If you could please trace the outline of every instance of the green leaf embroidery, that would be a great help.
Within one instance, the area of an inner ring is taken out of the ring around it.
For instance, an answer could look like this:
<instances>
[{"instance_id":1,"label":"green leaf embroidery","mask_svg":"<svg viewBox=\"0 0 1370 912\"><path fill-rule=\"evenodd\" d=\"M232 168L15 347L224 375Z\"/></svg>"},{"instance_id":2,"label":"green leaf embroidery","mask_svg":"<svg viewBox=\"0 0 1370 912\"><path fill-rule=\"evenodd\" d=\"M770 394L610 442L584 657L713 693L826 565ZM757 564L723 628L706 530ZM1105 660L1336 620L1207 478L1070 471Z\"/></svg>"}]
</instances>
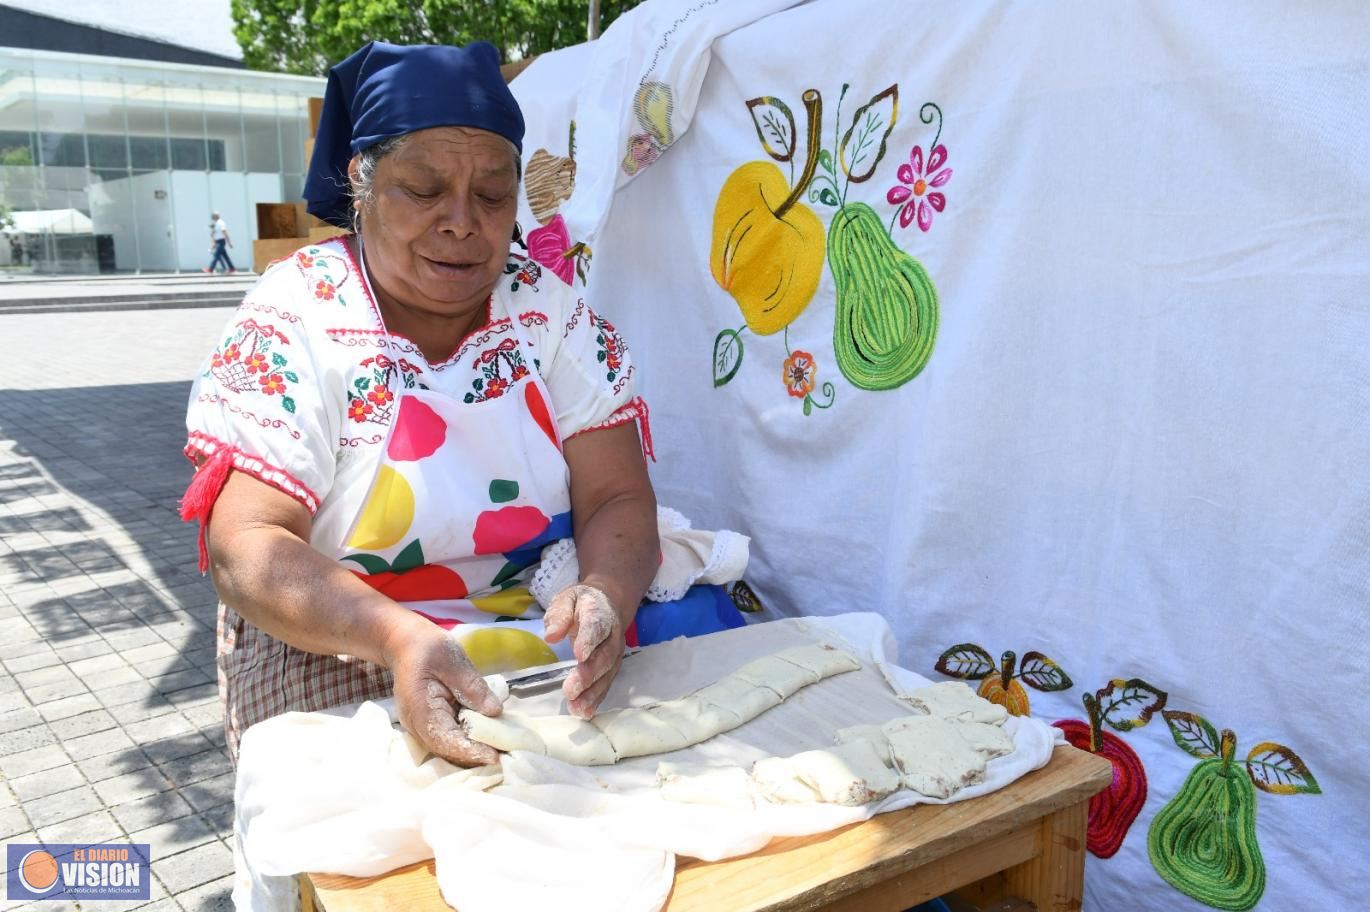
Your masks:
<instances>
[{"instance_id":1,"label":"green leaf embroidery","mask_svg":"<svg viewBox=\"0 0 1370 912\"><path fill-rule=\"evenodd\" d=\"M1055 662L1039 652L1031 651L1024 655L1019 667L1019 677L1028 685L1038 690L1049 692L1065 690L1073 686L1073 681Z\"/></svg>"},{"instance_id":2,"label":"green leaf embroidery","mask_svg":"<svg viewBox=\"0 0 1370 912\"><path fill-rule=\"evenodd\" d=\"M355 381L355 385L358 390L363 391L369 389L370 383L370 379L365 377L360 377Z\"/></svg>"},{"instance_id":3,"label":"green leaf embroidery","mask_svg":"<svg viewBox=\"0 0 1370 912\"><path fill-rule=\"evenodd\" d=\"M1322 790L1302 759L1291 749L1273 742L1263 742L1251 748L1246 761L1246 769L1254 785L1264 791L1274 794L1321 794Z\"/></svg>"},{"instance_id":4,"label":"green leaf embroidery","mask_svg":"<svg viewBox=\"0 0 1370 912\"><path fill-rule=\"evenodd\" d=\"M1118 731L1127 731L1147 725L1153 714L1164 708L1168 695L1139 678L1125 679L1113 679L1095 694L1103 721Z\"/></svg>"},{"instance_id":5,"label":"green leaf embroidery","mask_svg":"<svg viewBox=\"0 0 1370 912\"><path fill-rule=\"evenodd\" d=\"M272 353L271 359L274 366L282 367L287 363L287 359L279 353Z\"/></svg>"},{"instance_id":6,"label":"green leaf embroidery","mask_svg":"<svg viewBox=\"0 0 1370 912\"><path fill-rule=\"evenodd\" d=\"M982 679L996 670L996 664L992 656L984 649L974 643L964 643L952 647L943 652L935 665L935 670L947 676L970 680Z\"/></svg>"},{"instance_id":7,"label":"green leaf embroidery","mask_svg":"<svg viewBox=\"0 0 1370 912\"><path fill-rule=\"evenodd\" d=\"M788 162L793 158L795 151L796 124L791 110L779 97L761 96L745 102L764 150L771 158L779 162Z\"/></svg>"},{"instance_id":8,"label":"green leaf embroidery","mask_svg":"<svg viewBox=\"0 0 1370 912\"><path fill-rule=\"evenodd\" d=\"M1202 717L1195 713L1165 710L1161 712L1168 725L1175 743L1183 750L1201 760L1219 757L1219 735L1212 725Z\"/></svg>"},{"instance_id":9,"label":"green leaf embroidery","mask_svg":"<svg viewBox=\"0 0 1370 912\"><path fill-rule=\"evenodd\" d=\"M282 396L282 407L289 413L294 414L296 410L296 404L293 398L289 396Z\"/></svg>"},{"instance_id":10,"label":"green leaf embroidery","mask_svg":"<svg viewBox=\"0 0 1370 912\"><path fill-rule=\"evenodd\" d=\"M738 330L724 329L716 336L713 352L713 381L715 388L720 387L731 381L738 371L743 356L744 346Z\"/></svg>"},{"instance_id":11,"label":"green leaf embroidery","mask_svg":"<svg viewBox=\"0 0 1370 912\"><path fill-rule=\"evenodd\" d=\"M879 92L853 114L852 123L840 141L837 152L839 162L852 183L861 183L873 176L875 169L887 152L887 141L897 119L898 109L898 87L896 83ZM879 140L879 150L871 150L877 136ZM865 170L859 170L865 161L870 158ZM857 134L856 141L852 142L853 133Z\"/></svg>"},{"instance_id":12,"label":"green leaf embroidery","mask_svg":"<svg viewBox=\"0 0 1370 912\"><path fill-rule=\"evenodd\" d=\"M365 569L369 576L391 571L391 565L378 555L367 553L360 553L345 556L340 559L354 561Z\"/></svg>"},{"instance_id":13,"label":"green leaf embroidery","mask_svg":"<svg viewBox=\"0 0 1370 912\"><path fill-rule=\"evenodd\" d=\"M837 206L839 203L839 199L835 192L830 188L824 187L817 191L819 201L824 204L830 206Z\"/></svg>"},{"instance_id":14,"label":"green leaf embroidery","mask_svg":"<svg viewBox=\"0 0 1370 912\"><path fill-rule=\"evenodd\" d=\"M286 380L293 383L298 383L298 377L296 373L292 371L284 371L283 375Z\"/></svg>"},{"instance_id":15,"label":"green leaf embroidery","mask_svg":"<svg viewBox=\"0 0 1370 912\"><path fill-rule=\"evenodd\" d=\"M819 158L819 165L826 171L835 176L836 172L834 167L831 153L826 149L821 149L818 154Z\"/></svg>"}]
</instances>

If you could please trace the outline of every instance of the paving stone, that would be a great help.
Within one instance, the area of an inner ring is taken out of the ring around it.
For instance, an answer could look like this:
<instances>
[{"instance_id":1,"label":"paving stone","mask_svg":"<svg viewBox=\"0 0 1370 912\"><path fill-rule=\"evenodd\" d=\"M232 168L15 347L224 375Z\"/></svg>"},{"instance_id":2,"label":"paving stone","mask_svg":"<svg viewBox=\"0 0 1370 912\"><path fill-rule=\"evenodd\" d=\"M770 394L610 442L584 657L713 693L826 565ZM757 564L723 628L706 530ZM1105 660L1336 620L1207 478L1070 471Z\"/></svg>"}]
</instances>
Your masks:
<instances>
[{"instance_id":1,"label":"paving stone","mask_svg":"<svg viewBox=\"0 0 1370 912\"><path fill-rule=\"evenodd\" d=\"M39 711L43 719L51 723L58 720L66 719L95 710L101 710L101 705L91 693L83 693L75 696L43 704Z\"/></svg>"},{"instance_id":2,"label":"paving stone","mask_svg":"<svg viewBox=\"0 0 1370 912\"><path fill-rule=\"evenodd\" d=\"M151 665L158 660L177 656L181 653L178 648L162 640L157 642L127 650L122 653L122 658L127 662L136 667L142 665Z\"/></svg>"},{"instance_id":3,"label":"paving stone","mask_svg":"<svg viewBox=\"0 0 1370 912\"><path fill-rule=\"evenodd\" d=\"M95 758L117 751L132 749L137 745L121 728L116 727L111 729L63 742L67 750L77 761Z\"/></svg>"},{"instance_id":4,"label":"paving stone","mask_svg":"<svg viewBox=\"0 0 1370 912\"><path fill-rule=\"evenodd\" d=\"M232 912L233 906L231 895L233 887L233 876L228 876L186 892L177 894L175 898L186 912Z\"/></svg>"},{"instance_id":5,"label":"paving stone","mask_svg":"<svg viewBox=\"0 0 1370 912\"><path fill-rule=\"evenodd\" d=\"M219 700L218 684L216 680L202 672L197 671L200 681L191 686L169 692L163 691L168 700L183 710L188 707L212 703L218 706Z\"/></svg>"},{"instance_id":6,"label":"paving stone","mask_svg":"<svg viewBox=\"0 0 1370 912\"><path fill-rule=\"evenodd\" d=\"M30 825L22 809L18 806L0 808L0 839L6 839L27 832Z\"/></svg>"},{"instance_id":7,"label":"paving stone","mask_svg":"<svg viewBox=\"0 0 1370 912\"><path fill-rule=\"evenodd\" d=\"M233 800L235 784L235 774L230 772L191 784L179 789L181 795L198 811L216 807Z\"/></svg>"},{"instance_id":8,"label":"paving stone","mask_svg":"<svg viewBox=\"0 0 1370 912\"><path fill-rule=\"evenodd\" d=\"M155 860L167 858L216 839L216 832L208 822L193 813L173 821L167 821L129 835L129 842L144 842L148 844L151 857Z\"/></svg>"},{"instance_id":9,"label":"paving stone","mask_svg":"<svg viewBox=\"0 0 1370 912\"><path fill-rule=\"evenodd\" d=\"M93 812L101 807L101 800L91 786L85 785L79 787L50 795L24 803L23 807L35 827L44 827Z\"/></svg>"},{"instance_id":10,"label":"paving stone","mask_svg":"<svg viewBox=\"0 0 1370 912\"><path fill-rule=\"evenodd\" d=\"M20 709L29 709L33 708L28 700L12 681L12 679L8 679L13 689L7 692L0 692L0 716Z\"/></svg>"},{"instance_id":11,"label":"paving stone","mask_svg":"<svg viewBox=\"0 0 1370 912\"><path fill-rule=\"evenodd\" d=\"M0 758L0 770L7 779L13 779L36 772L64 765L71 761L60 744L52 743L31 750L21 751Z\"/></svg>"},{"instance_id":12,"label":"paving stone","mask_svg":"<svg viewBox=\"0 0 1370 912\"><path fill-rule=\"evenodd\" d=\"M5 669L12 675L17 675L22 672L37 670L61 665L63 659L54 651L50 649L12 659L4 660Z\"/></svg>"},{"instance_id":13,"label":"paving stone","mask_svg":"<svg viewBox=\"0 0 1370 912\"><path fill-rule=\"evenodd\" d=\"M129 747L89 758L77 758L76 763L88 781L92 783L144 769L152 765L152 760L137 747Z\"/></svg>"},{"instance_id":14,"label":"paving stone","mask_svg":"<svg viewBox=\"0 0 1370 912\"><path fill-rule=\"evenodd\" d=\"M192 667L148 679L160 692L176 703L175 695L189 688L198 688L195 695L188 698L183 696L182 700L188 701L217 695L217 681L201 670ZM206 687L210 688L208 692L204 691Z\"/></svg>"},{"instance_id":15,"label":"paving stone","mask_svg":"<svg viewBox=\"0 0 1370 912\"><path fill-rule=\"evenodd\" d=\"M39 828L37 832L39 839L48 844L61 843L88 843L93 844L128 841L124 831L107 809L100 810L58 823ZM103 909L103 903L99 908Z\"/></svg>"},{"instance_id":16,"label":"paving stone","mask_svg":"<svg viewBox=\"0 0 1370 912\"><path fill-rule=\"evenodd\" d=\"M148 700L156 695L157 691L151 684L141 681L109 686L101 686L93 691L102 704L107 708L127 703Z\"/></svg>"},{"instance_id":17,"label":"paving stone","mask_svg":"<svg viewBox=\"0 0 1370 912\"><path fill-rule=\"evenodd\" d=\"M144 678L132 666L124 666L82 676L84 681L92 691L99 691L108 687L144 682Z\"/></svg>"},{"instance_id":18,"label":"paving stone","mask_svg":"<svg viewBox=\"0 0 1370 912\"><path fill-rule=\"evenodd\" d=\"M97 710L48 722L49 726L61 741L66 741L107 730L116 727L117 723L109 713L101 708Z\"/></svg>"},{"instance_id":19,"label":"paving stone","mask_svg":"<svg viewBox=\"0 0 1370 912\"><path fill-rule=\"evenodd\" d=\"M111 707L109 709L110 714L123 725L140 722L175 711L176 706L160 694L146 701L129 703Z\"/></svg>"},{"instance_id":20,"label":"paving stone","mask_svg":"<svg viewBox=\"0 0 1370 912\"><path fill-rule=\"evenodd\" d=\"M216 695L214 699L203 703L182 707L179 711L199 729L203 729L213 726L222 726L224 719L222 703Z\"/></svg>"},{"instance_id":21,"label":"paving stone","mask_svg":"<svg viewBox=\"0 0 1370 912\"><path fill-rule=\"evenodd\" d=\"M200 886L223 880L227 890L231 892L231 877L233 870L233 857L231 852L221 841L215 840L209 843L161 860L153 859L152 870L171 893L185 906L186 900L181 898L181 894ZM197 896L192 899L197 904L193 908L203 908L201 898ZM211 891L217 893L218 887Z\"/></svg>"},{"instance_id":22,"label":"paving stone","mask_svg":"<svg viewBox=\"0 0 1370 912\"><path fill-rule=\"evenodd\" d=\"M104 653L90 657L84 657L73 661L68 659L68 666L76 675L85 678L91 674L129 667L124 658L111 650ZM108 650L108 644L101 642Z\"/></svg>"},{"instance_id":23,"label":"paving stone","mask_svg":"<svg viewBox=\"0 0 1370 912\"><path fill-rule=\"evenodd\" d=\"M57 646L56 650L63 660L78 673L82 673L75 667L77 663L107 656L112 654L113 648L105 641L97 636L92 636L88 641L79 643L68 643Z\"/></svg>"},{"instance_id":24,"label":"paving stone","mask_svg":"<svg viewBox=\"0 0 1370 912\"><path fill-rule=\"evenodd\" d=\"M8 712L0 716L0 734L42 724L45 718L36 708L26 707Z\"/></svg>"},{"instance_id":25,"label":"paving stone","mask_svg":"<svg viewBox=\"0 0 1370 912\"><path fill-rule=\"evenodd\" d=\"M25 688L25 694L32 703L37 705L73 696L87 692L87 687L83 682L73 676L72 679L58 683L29 688Z\"/></svg>"},{"instance_id":26,"label":"paving stone","mask_svg":"<svg viewBox=\"0 0 1370 912\"><path fill-rule=\"evenodd\" d=\"M129 773L96 782L93 787L107 806L114 807L144 798L167 790L173 786L155 767L149 767Z\"/></svg>"},{"instance_id":27,"label":"paving stone","mask_svg":"<svg viewBox=\"0 0 1370 912\"><path fill-rule=\"evenodd\" d=\"M125 830L132 832L194 813L194 809L176 790L168 790L154 794L111 808L111 812Z\"/></svg>"},{"instance_id":28,"label":"paving stone","mask_svg":"<svg viewBox=\"0 0 1370 912\"><path fill-rule=\"evenodd\" d=\"M159 769L178 788L213 777L234 772L227 756L217 748L188 756L175 759L159 765Z\"/></svg>"},{"instance_id":29,"label":"paving stone","mask_svg":"<svg viewBox=\"0 0 1370 912\"><path fill-rule=\"evenodd\" d=\"M65 765L55 767L8 780L10 786L21 802L27 802L55 793L75 788L85 784L85 780L79 769L72 762Z\"/></svg>"},{"instance_id":30,"label":"paving stone","mask_svg":"<svg viewBox=\"0 0 1370 912\"><path fill-rule=\"evenodd\" d=\"M196 755L215 748L215 744L201 732L196 731L141 744L141 749L154 763L163 764L185 757Z\"/></svg>"},{"instance_id":31,"label":"paving stone","mask_svg":"<svg viewBox=\"0 0 1370 912\"><path fill-rule=\"evenodd\" d=\"M131 738L140 743L150 742L193 732L196 728L189 720L177 713L167 713L143 721L124 725L125 729Z\"/></svg>"},{"instance_id":32,"label":"paving stone","mask_svg":"<svg viewBox=\"0 0 1370 912\"><path fill-rule=\"evenodd\" d=\"M220 837L226 839L234 833L235 821L235 805L230 802L200 813Z\"/></svg>"}]
</instances>

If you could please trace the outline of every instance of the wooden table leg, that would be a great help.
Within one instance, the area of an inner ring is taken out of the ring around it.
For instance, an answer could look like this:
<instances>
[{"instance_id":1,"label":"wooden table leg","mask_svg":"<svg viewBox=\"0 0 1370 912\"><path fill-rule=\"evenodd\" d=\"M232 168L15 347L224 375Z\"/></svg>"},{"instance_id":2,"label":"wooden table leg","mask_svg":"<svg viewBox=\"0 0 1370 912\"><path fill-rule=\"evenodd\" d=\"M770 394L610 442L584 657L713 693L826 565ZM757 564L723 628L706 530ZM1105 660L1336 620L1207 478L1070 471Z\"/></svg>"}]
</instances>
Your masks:
<instances>
[{"instance_id":1,"label":"wooden table leg","mask_svg":"<svg viewBox=\"0 0 1370 912\"><path fill-rule=\"evenodd\" d=\"M1004 871L1008 893L1034 903L1039 912L1079 912L1082 904L1088 800L1057 811L1043 818L1039 854Z\"/></svg>"}]
</instances>

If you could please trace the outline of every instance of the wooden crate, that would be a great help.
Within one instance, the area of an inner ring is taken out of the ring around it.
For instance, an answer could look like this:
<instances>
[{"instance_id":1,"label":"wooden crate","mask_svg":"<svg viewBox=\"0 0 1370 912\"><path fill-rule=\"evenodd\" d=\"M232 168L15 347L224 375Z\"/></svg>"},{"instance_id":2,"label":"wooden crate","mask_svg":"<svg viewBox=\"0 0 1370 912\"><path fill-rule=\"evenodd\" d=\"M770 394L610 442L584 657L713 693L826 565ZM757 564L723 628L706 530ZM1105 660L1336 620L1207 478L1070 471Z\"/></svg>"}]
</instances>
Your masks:
<instances>
[{"instance_id":1,"label":"wooden crate","mask_svg":"<svg viewBox=\"0 0 1370 912\"><path fill-rule=\"evenodd\" d=\"M253 248L254 270L258 273L263 273L271 263L290 256L300 248L308 245L308 239L303 237L291 237L293 238L261 239L254 241Z\"/></svg>"},{"instance_id":2,"label":"wooden crate","mask_svg":"<svg viewBox=\"0 0 1370 912\"><path fill-rule=\"evenodd\" d=\"M299 217L303 214L303 203L256 203L257 235L259 239L278 239L299 237L304 235L306 230Z\"/></svg>"}]
</instances>

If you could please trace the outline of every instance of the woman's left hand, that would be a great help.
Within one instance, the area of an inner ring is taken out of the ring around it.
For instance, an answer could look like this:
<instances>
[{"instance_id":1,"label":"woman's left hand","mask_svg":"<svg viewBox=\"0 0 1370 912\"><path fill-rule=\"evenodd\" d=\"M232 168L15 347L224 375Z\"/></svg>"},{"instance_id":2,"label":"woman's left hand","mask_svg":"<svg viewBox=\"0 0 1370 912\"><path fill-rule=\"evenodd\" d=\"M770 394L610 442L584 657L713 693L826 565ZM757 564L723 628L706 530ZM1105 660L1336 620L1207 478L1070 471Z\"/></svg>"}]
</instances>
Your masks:
<instances>
[{"instance_id":1,"label":"woman's left hand","mask_svg":"<svg viewBox=\"0 0 1370 912\"><path fill-rule=\"evenodd\" d=\"M622 663L625 646L623 622L607 596L599 589L589 585L579 584L566 588L553 599L544 616L545 640L555 644L568 636L572 637L572 649L578 664L565 681L563 688L572 715L590 719L608 691Z\"/></svg>"}]
</instances>

